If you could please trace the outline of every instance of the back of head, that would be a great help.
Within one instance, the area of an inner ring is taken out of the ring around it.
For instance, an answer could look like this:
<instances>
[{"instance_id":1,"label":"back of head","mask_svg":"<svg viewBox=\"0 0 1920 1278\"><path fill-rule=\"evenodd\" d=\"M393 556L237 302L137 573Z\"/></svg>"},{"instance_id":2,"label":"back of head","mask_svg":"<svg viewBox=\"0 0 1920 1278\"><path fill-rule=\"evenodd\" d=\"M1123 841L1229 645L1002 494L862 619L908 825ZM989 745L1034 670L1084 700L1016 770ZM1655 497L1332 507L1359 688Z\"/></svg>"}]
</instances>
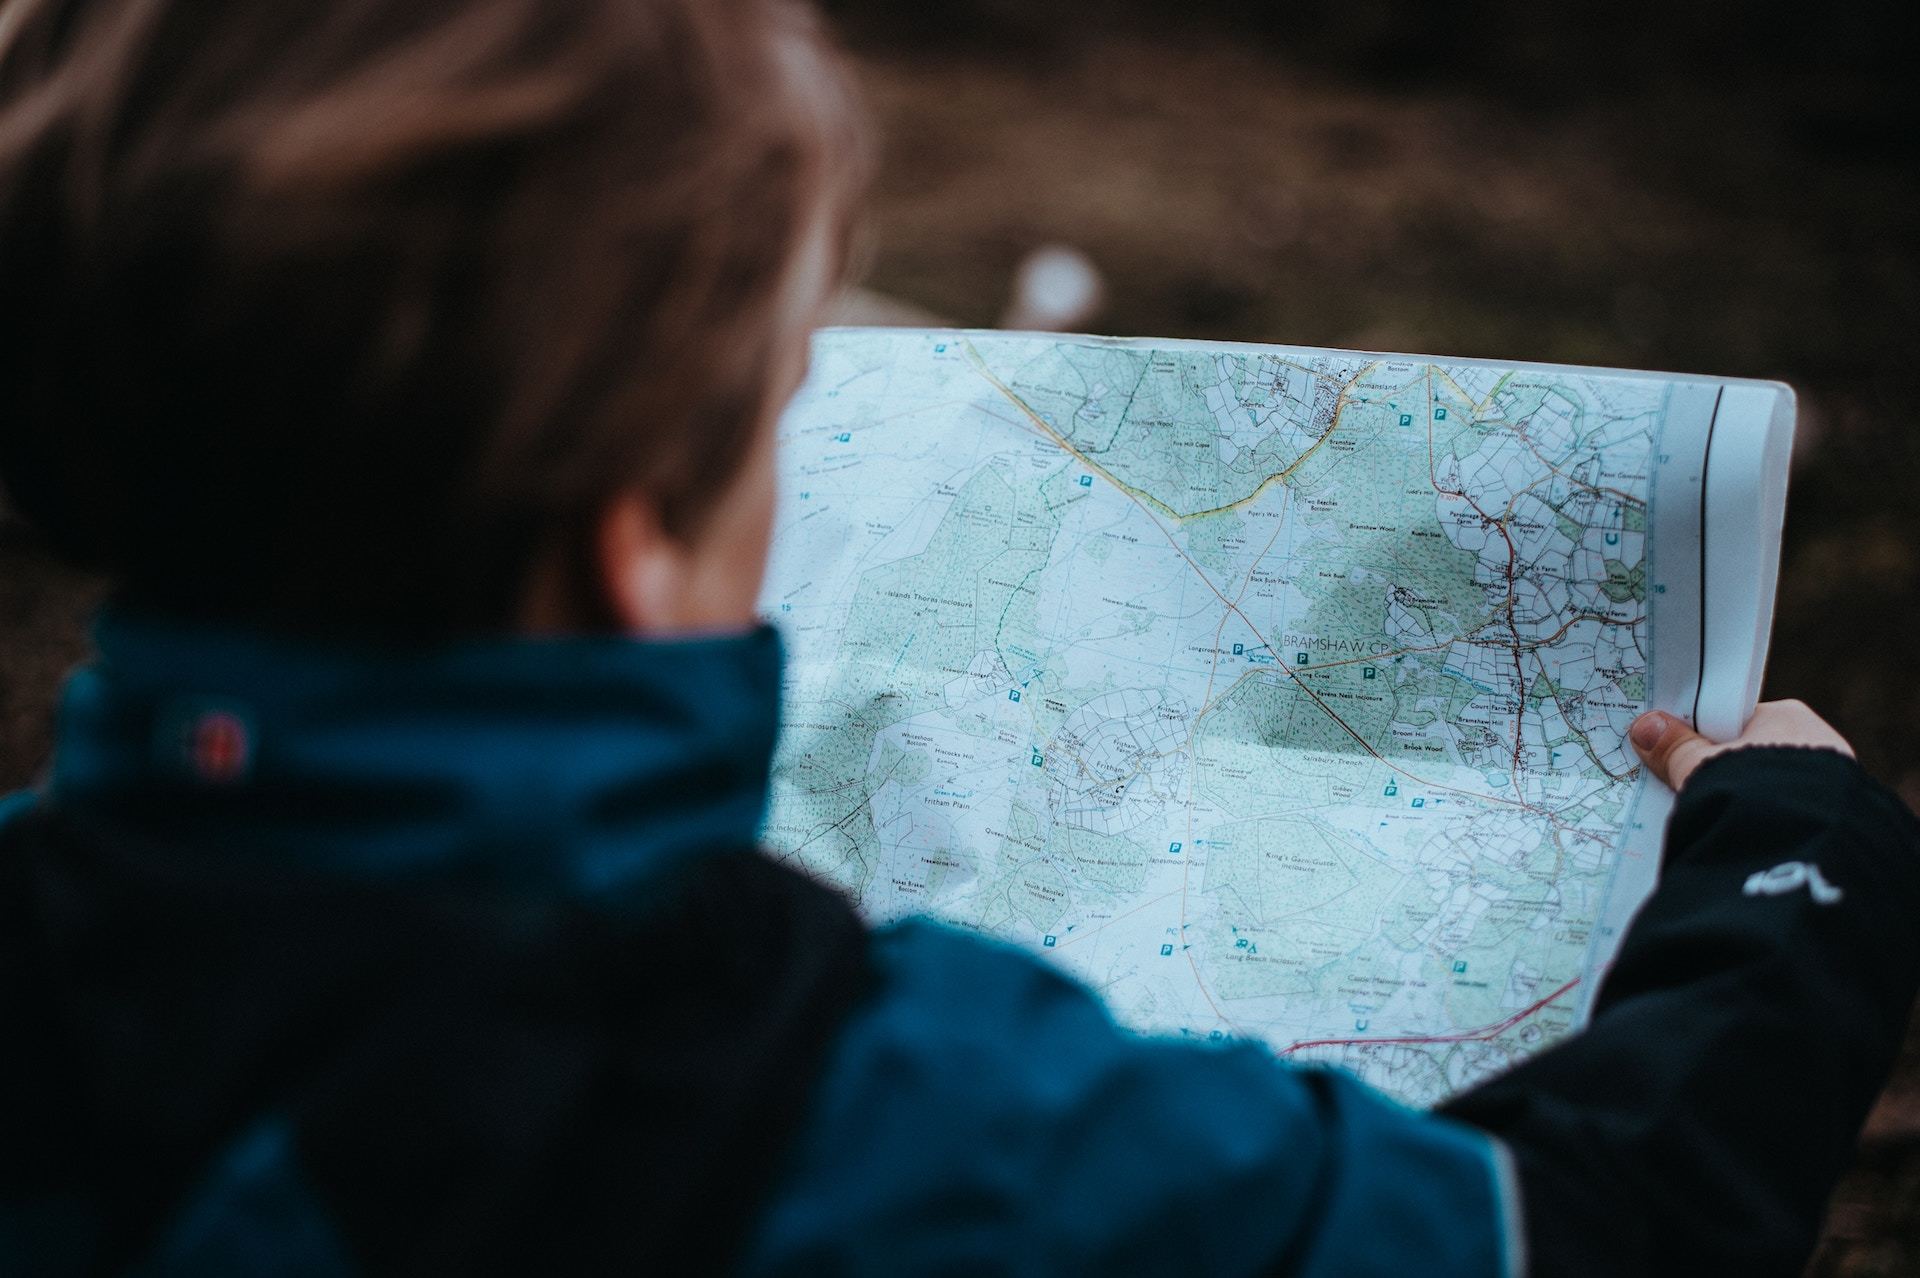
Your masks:
<instances>
[{"instance_id":1,"label":"back of head","mask_svg":"<svg viewBox=\"0 0 1920 1278\"><path fill-rule=\"evenodd\" d=\"M12 332L0 340L0 474L10 498L66 555L111 573L130 596L171 610L400 636L496 629L509 624L533 563L567 542L618 492L648 495L671 532L690 532L746 452L780 353L803 338L821 273L838 270L864 152L844 75L808 11L786 0L23 0L0 0L0 292Z\"/></svg>"}]
</instances>

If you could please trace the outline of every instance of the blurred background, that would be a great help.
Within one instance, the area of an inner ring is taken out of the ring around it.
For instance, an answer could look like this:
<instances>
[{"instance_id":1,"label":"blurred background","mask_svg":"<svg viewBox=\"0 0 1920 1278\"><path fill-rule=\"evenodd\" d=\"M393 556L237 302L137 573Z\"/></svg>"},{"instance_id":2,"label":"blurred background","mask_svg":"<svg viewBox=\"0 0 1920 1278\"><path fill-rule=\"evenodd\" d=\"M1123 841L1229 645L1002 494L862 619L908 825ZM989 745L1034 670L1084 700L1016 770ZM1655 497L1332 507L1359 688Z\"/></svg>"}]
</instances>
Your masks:
<instances>
[{"instance_id":1,"label":"blurred background","mask_svg":"<svg viewBox=\"0 0 1920 1278\"><path fill-rule=\"evenodd\" d=\"M1800 391L1800 431L1767 696L1805 698L1850 736L1868 765L1920 806L1920 369L1920 122L1911 85L1920 62L1906 6L1622 2L1599 8L1488 0L1440 5L1409 0L940 0L940 4L831 0L885 139L858 315L993 325L1009 314L1018 266L1048 244L1072 246L1102 285L1075 326L1103 333L1267 341L1783 378ZM96 585L47 562L24 529L0 523L0 787L26 783L47 753L46 719L61 673L80 656ZM1910 1035L1904 1070L1872 1118L1856 1169L1838 1194L1814 1275L1920 1275L1920 1035Z\"/></svg>"}]
</instances>

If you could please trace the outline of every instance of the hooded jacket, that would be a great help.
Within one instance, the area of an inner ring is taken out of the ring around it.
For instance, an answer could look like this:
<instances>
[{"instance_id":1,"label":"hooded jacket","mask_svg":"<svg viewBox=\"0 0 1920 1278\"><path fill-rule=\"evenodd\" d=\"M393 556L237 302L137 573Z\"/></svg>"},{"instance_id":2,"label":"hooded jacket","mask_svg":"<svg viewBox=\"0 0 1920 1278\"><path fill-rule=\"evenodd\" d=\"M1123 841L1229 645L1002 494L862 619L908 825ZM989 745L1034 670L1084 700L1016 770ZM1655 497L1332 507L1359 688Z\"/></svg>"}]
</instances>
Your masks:
<instances>
[{"instance_id":1,"label":"hooded jacket","mask_svg":"<svg viewBox=\"0 0 1920 1278\"><path fill-rule=\"evenodd\" d=\"M111 614L98 629L99 659L69 681L51 776L0 815L0 1221L0 1272L141 1274L638 1271L1419 1274L1596 1272L1795 1271L1891 1056L1920 975L1920 836L1900 805L1838 754L1745 750L1703 766L1674 813L1663 883L1628 933L1586 1032L1432 1114L1402 1108L1336 1071L1285 1066L1256 1044L1157 1041L1118 1029L1094 996L1037 958L924 920L867 929L837 895L755 851L777 724L780 648L773 632L664 643L605 638L515 639L394 653Z\"/></svg>"}]
</instances>

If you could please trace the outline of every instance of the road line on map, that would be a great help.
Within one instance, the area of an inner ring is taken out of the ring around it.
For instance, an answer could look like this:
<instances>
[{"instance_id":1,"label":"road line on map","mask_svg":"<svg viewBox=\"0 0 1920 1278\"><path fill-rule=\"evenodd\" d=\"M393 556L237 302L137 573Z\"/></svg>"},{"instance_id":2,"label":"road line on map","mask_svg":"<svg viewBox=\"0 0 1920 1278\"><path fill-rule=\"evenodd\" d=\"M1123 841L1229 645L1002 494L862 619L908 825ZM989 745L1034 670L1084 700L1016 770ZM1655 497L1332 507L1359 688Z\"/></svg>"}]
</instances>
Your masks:
<instances>
[{"instance_id":1,"label":"road line on map","mask_svg":"<svg viewBox=\"0 0 1920 1278\"><path fill-rule=\"evenodd\" d=\"M1437 375L1445 378L1471 407L1472 401L1442 370L1429 366L1426 382L1427 391L1426 428L1428 443L1430 484L1438 495L1457 498L1466 502L1482 520L1484 524L1497 530L1508 548L1508 558L1505 570L1507 597L1504 609L1512 642L1512 656L1516 681L1513 754L1510 772L1510 783L1517 796L1523 794L1520 783L1521 761L1524 748L1524 721L1527 687L1517 622L1515 587L1518 564L1517 549L1504 520L1495 520L1463 487L1459 492L1443 488L1438 481L1433 426L1435 416L1433 379ZM1507 518L1511 519L1511 501Z\"/></svg>"},{"instance_id":2,"label":"road line on map","mask_svg":"<svg viewBox=\"0 0 1920 1278\"><path fill-rule=\"evenodd\" d=\"M1330 1046L1378 1046L1483 1041L1496 1037L1556 1001L1582 982L1577 975L1546 997L1494 1024L1477 1030L1448 1035L1385 1037L1371 1038L1331 1038L1299 1041L1279 1051L1277 1055L1286 1056L1307 1049Z\"/></svg>"},{"instance_id":3,"label":"road line on map","mask_svg":"<svg viewBox=\"0 0 1920 1278\"><path fill-rule=\"evenodd\" d=\"M1061 448L1101 475L1110 483L1138 499L1150 503L1179 523L1233 511L1256 500L1272 485L1286 480L1318 450L1332 435L1345 404L1347 391L1379 363L1369 364L1344 386L1334 405L1327 430L1282 470L1269 474L1248 494L1220 507L1182 513L1151 494L1127 483L1073 444L1071 440L1058 431L990 370L971 342L963 340L962 344L970 362L980 374Z\"/></svg>"}]
</instances>

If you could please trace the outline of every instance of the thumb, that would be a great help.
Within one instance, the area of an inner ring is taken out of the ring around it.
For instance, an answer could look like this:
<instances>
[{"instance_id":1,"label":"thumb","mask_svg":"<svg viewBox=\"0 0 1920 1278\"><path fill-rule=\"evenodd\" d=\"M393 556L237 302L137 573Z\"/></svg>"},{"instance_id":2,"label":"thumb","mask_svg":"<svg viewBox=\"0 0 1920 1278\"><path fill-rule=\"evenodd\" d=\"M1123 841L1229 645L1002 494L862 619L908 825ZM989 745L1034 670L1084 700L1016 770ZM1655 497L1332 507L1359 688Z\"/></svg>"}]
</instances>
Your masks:
<instances>
[{"instance_id":1,"label":"thumb","mask_svg":"<svg viewBox=\"0 0 1920 1278\"><path fill-rule=\"evenodd\" d=\"M1629 730L1629 739L1647 767L1673 790L1678 791L1695 768L1713 752L1713 744L1678 717L1662 711L1650 711L1634 721Z\"/></svg>"}]
</instances>

